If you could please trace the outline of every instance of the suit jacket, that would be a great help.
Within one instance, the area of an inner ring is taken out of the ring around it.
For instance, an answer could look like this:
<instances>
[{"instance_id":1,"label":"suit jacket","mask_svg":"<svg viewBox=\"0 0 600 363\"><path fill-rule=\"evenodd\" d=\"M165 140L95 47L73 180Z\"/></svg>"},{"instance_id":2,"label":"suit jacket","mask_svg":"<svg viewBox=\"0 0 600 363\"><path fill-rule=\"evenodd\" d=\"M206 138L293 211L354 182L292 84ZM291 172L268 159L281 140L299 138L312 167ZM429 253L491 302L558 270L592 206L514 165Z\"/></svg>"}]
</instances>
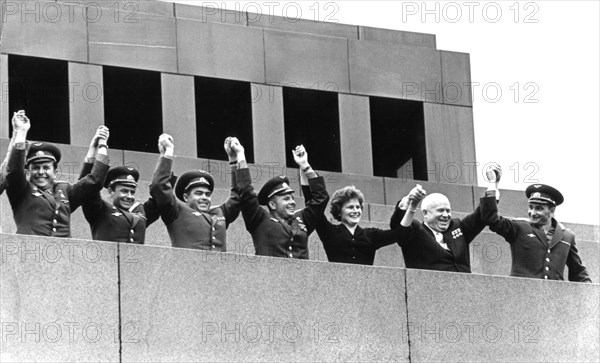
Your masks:
<instances>
[{"instance_id":1,"label":"suit jacket","mask_svg":"<svg viewBox=\"0 0 600 363\"><path fill-rule=\"evenodd\" d=\"M544 232L540 229L533 226L527 221L510 219L499 216L495 199L482 201L481 206L482 217L489 226L492 231L502 236L510 244L512 260L511 276L558 280L565 280L563 276L565 265L569 268L568 281L591 282L589 275L578 253L573 232L563 226L554 219L551 220L555 230L553 238L549 242Z\"/></svg>"},{"instance_id":2,"label":"suit jacket","mask_svg":"<svg viewBox=\"0 0 600 363\"><path fill-rule=\"evenodd\" d=\"M147 227L158 219L159 215L155 201L151 197L144 203L135 202L129 209L125 210L117 207L101 198L99 190L89 198L85 200L82 206L83 213L91 228L92 236L93 240L98 240L140 244L144 244L145 240L145 232ZM91 171L93 163L84 163L83 167L80 174L80 179L86 176Z\"/></svg>"},{"instance_id":3,"label":"suit jacket","mask_svg":"<svg viewBox=\"0 0 600 363\"><path fill-rule=\"evenodd\" d=\"M349 263L354 264L373 265L376 252L379 248L398 242L399 238L399 234L398 223L392 230L385 230L377 228L363 228L357 226L353 235L343 224L332 224L323 213L317 220L316 231L322 243L328 258L329 262ZM310 189L306 186L302 186L303 194L307 203L313 198Z\"/></svg>"},{"instance_id":4,"label":"suit jacket","mask_svg":"<svg viewBox=\"0 0 600 363\"><path fill-rule=\"evenodd\" d=\"M8 182L7 193L13 212L18 234L28 234L61 237L70 237L70 214L80 206L84 200L101 190L105 178L109 168L107 156L99 155L94 164L90 174L73 184L63 181L55 181L53 186L47 190L41 190L27 180L24 169L25 149L16 145L10 157L8 165L7 182Z\"/></svg>"},{"instance_id":5,"label":"suit jacket","mask_svg":"<svg viewBox=\"0 0 600 363\"><path fill-rule=\"evenodd\" d=\"M200 212L192 209L185 203L176 197L170 182L173 159L161 157L150 187L151 196L155 199L161 217L167 227L173 247L188 248L226 252L226 228L239 216L241 205L237 189L233 187L235 183L235 176L232 175L232 187L230 195L223 205L213 207L207 212Z\"/></svg>"},{"instance_id":6,"label":"suit jacket","mask_svg":"<svg viewBox=\"0 0 600 363\"><path fill-rule=\"evenodd\" d=\"M406 267L410 268L471 273L469 245L476 236L485 228L485 224L481 217L479 206L475 211L462 219L455 218L451 219L448 229L443 233L443 239L450 250L446 250L437 242L433 233L425 224L414 219L409 227L400 226L400 239L398 243L402 249ZM406 211L397 207L391 220L391 225L399 225Z\"/></svg>"},{"instance_id":7,"label":"suit jacket","mask_svg":"<svg viewBox=\"0 0 600 363\"><path fill-rule=\"evenodd\" d=\"M236 170L238 185L242 201L242 212L247 230L252 234L256 255L305 259L309 259L308 237L315 227L317 221L323 213L328 201L328 196L323 177L309 178L309 186L314 197L302 210L296 211L289 224L272 217L269 212L259 205L257 195L251 183L250 173L248 168Z\"/></svg>"}]
</instances>

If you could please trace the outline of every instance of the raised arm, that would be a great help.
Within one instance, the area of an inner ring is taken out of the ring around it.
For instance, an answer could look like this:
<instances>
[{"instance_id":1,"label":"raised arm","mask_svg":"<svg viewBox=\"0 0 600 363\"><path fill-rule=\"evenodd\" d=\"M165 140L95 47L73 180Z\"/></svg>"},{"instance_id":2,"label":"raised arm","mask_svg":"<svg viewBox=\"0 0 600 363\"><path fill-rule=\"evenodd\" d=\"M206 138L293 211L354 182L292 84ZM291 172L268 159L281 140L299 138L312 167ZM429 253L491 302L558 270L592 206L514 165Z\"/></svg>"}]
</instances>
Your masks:
<instances>
[{"instance_id":1,"label":"raised arm","mask_svg":"<svg viewBox=\"0 0 600 363\"><path fill-rule=\"evenodd\" d=\"M473 212L464 217L461 221L461 227L467 241L469 243L484 229L487 224L487 220L483 218L483 214L481 211L481 204L486 202L489 203L497 203L499 196L498 184L502 173L500 165L496 164L490 164L486 170L486 178L489 184L484 197L480 199L480 203Z\"/></svg>"},{"instance_id":2,"label":"raised arm","mask_svg":"<svg viewBox=\"0 0 600 363\"><path fill-rule=\"evenodd\" d=\"M222 210L226 220L227 227L237 219L241 211L241 197L237 186L236 169L240 163L246 163L245 150L237 138L233 137L226 137L224 144L224 148L228 156L231 173L232 183L229 197L220 207Z\"/></svg>"},{"instance_id":3,"label":"raised arm","mask_svg":"<svg viewBox=\"0 0 600 363\"><path fill-rule=\"evenodd\" d=\"M91 172L78 181L69 188L69 199L71 206L71 213L72 213L89 198L93 196L94 193L99 193L103 186L109 167L108 148L107 143L109 134L107 128L102 127L95 134L92 139L91 144L95 142L94 140L97 139L97 148L96 157Z\"/></svg>"},{"instance_id":4,"label":"raised arm","mask_svg":"<svg viewBox=\"0 0 600 363\"><path fill-rule=\"evenodd\" d=\"M324 218L324 214L329 198L323 178L317 175L308 162L308 154L303 145L299 145L292 151L296 164L300 167L301 181L304 179L305 183L308 182L311 196L310 200L305 203L305 207L302 211L303 221L307 227L308 233L315 229L319 222Z\"/></svg>"},{"instance_id":5,"label":"raised arm","mask_svg":"<svg viewBox=\"0 0 600 363\"><path fill-rule=\"evenodd\" d=\"M398 244L401 246L411 242L414 238L416 225L417 227L418 221L414 220L414 213L416 212L419 202L426 195L426 191L418 183L397 205L390 221L390 229L396 229L398 238Z\"/></svg>"},{"instance_id":6,"label":"raised arm","mask_svg":"<svg viewBox=\"0 0 600 363\"><path fill-rule=\"evenodd\" d=\"M99 143L101 139L108 140L109 136L109 129L105 126L99 126L97 129L95 134L91 141L89 146L88 151L84 159L84 162L81 170L78 179L81 179L87 175L90 174L98 152Z\"/></svg>"},{"instance_id":7,"label":"raised arm","mask_svg":"<svg viewBox=\"0 0 600 363\"><path fill-rule=\"evenodd\" d=\"M150 194L156 203L160 215L165 223L168 224L172 222L177 218L179 213L176 197L173 191L173 187L170 182L172 173L172 166L174 155L174 140L169 134L163 134L159 137L158 146L160 155L150 186Z\"/></svg>"},{"instance_id":8,"label":"raised arm","mask_svg":"<svg viewBox=\"0 0 600 363\"><path fill-rule=\"evenodd\" d=\"M12 122L13 130L13 138L14 142L12 151L8 157L6 180L7 194L10 202L13 206L21 200L23 195L27 192L27 181L25 171L26 144L27 134L31 126L30 120L26 117L24 109L13 114Z\"/></svg>"},{"instance_id":9,"label":"raised arm","mask_svg":"<svg viewBox=\"0 0 600 363\"><path fill-rule=\"evenodd\" d=\"M505 238L505 240L511 243L518 237L518 224L510 219L498 216L497 199L499 195L498 186L501 175L501 169L497 166L493 165L486 169L486 177L489 183L489 186L485 197L480 200L480 208L481 218L484 223L489 226L490 230Z\"/></svg>"}]
</instances>

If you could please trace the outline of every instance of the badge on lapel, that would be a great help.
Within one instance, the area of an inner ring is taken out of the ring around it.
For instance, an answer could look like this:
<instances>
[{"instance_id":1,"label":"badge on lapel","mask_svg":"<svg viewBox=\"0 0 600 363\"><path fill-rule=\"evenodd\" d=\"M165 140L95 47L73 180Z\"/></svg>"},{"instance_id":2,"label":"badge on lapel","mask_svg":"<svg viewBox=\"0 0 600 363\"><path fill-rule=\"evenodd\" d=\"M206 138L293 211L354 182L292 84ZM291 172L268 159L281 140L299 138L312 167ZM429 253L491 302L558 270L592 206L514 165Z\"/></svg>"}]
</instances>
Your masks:
<instances>
[{"instance_id":1,"label":"badge on lapel","mask_svg":"<svg viewBox=\"0 0 600 363\"><path fill-rule=\"evenodd\" d=\"M456 239L462 236L463 236L463 234L460 228L458 228L456 229L451 232L452 234L453 239Z\"/></svg>"}]
</instances>

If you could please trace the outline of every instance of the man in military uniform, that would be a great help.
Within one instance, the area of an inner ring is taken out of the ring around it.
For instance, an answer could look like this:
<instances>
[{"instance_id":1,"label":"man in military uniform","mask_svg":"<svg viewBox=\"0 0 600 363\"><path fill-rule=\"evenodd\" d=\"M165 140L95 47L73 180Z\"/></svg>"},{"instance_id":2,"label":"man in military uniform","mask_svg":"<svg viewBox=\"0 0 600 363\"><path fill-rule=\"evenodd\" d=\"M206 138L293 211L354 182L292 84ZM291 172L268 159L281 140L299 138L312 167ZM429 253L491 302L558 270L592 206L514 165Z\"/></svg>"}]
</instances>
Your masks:
<instances>
[{"instance_id":1,"label":"man in military uniform","mask_svg":"<svg viewBox=\"0 0 600 363\"><path fill-rule=\"evenodd\" d=\"M308 242L308 237L314 230L319 219L323 214L329 199L323 178L318 176L308 163L308 155L302 144L293 151L294 159L307 179L312 197L303 210L295 210L294 190L290 188L288 177L280 176L270 179L261 189L257 196L252 185L249 171L244 160L238 159L238 167L237 176L239 189L242 200L242 212L247 230L252 234L256 255L305 259L309 259ZM238 142L233 147L244 149ZM268 211L261 207L261 205L267 206Z\"/></svg>"},{"instance_id":2,"label":"man in military uniform","mask_svg":"<svg viewBox=\"0 0 600 363\"><path fill-rule=\"evenodd\" d=\"M174 143L171 135L163 134L159 139L160 159L150 189L151 196L155 199L161 217L167 227L171 242L173 247L187 248L226 252L226 229L238 216L240 212L240 199L235 187L235 178L234 173L237 155L229 146L230 139L225 140L225 148L232 166L232 187L229 198L220 206L211 206L214 187L213 177L207 172L199 170L185 172L178 178L174 192L170 182L172 166L174 155Z\"/></svg>"},{"instance_id":3,"label":"man in military uniform","mask_svg":"<svg viewBox=\"0 0 600 363\"><path fill-rule=\"evenodd\" d=\"M32 143L25 159L26 137L31 124L23 111L19 111L12 120L15 132L14 147L8 162L7 184L7 195L12 208L14 217L17 227L17 233L62 237L70 237L70 214L80 206L84 200L102 188L102 184L108 170L108 162L107 147L105 141L99 141L98 155L90 174L73 185L64 181L56 180L57 165L61 156L60 150L52 143Z\"/></svg>"},{"instance_id":4,"label":"man in military uniform","mask_svg":"<svg viewBox=\"0 0 600 363\"><path fill-rule=\"evenodd\" d=\"M481 217L479 207L472 213L462 219L452 218L450 202L446 196L437 192L426 196L426 191L418 183L398 204L390 222L390 228L400 225L398 243L402 250L406 268L471 273L469 245L478 234L485 228L485 224ZM423 223L413 219L418 205L422 199L421 209L423 214ZM494 199L488 196L481 199Z\"/></svg>"},{"instance_id":5,"label":"man in military uniform","mask_svg":"<svg viewBox=\"0 0 600 363\"><path fill-rule=\"evenodd\" d=\"M574 233L565 227L554 218L555 207L563 203L564 198L560 192L551 186L540 184L532 184L524 191L529 202L528 220L510 219L499 216L496 201L492 199L482 201L481 206L482 216L492 231L502 236L510 244L512 260L511 276L556 280L564 280L563 274L565 266L568 266L568 281L591 282L587 270L583 265L576 246ZM488 171L487 176L492 181L499 179L497 174ZM487 193L495 194L496 190L490 187Z\"/></svg>"}]
</instances>

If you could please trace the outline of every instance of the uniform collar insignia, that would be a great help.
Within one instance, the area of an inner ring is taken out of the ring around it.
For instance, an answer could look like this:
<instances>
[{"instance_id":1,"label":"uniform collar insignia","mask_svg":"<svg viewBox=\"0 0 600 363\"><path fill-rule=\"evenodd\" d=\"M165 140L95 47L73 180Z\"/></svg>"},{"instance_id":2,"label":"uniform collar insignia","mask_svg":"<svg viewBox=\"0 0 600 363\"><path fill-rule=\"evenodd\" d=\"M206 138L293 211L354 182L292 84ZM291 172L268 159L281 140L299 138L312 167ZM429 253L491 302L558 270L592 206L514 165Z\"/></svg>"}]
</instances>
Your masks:
<instances>
[{"instance_id":1,"label":"uniform collar insignia","mask_svg":"<svg viewBox=\"0 0 600 363\"><path fill-rule=\"evenodd\" d=\"M118 217L122 215L123 214L119 212L115 212L110 214L114 215L112 216Z\"/></svg>"},{"instance_id":2,"label":"uniform collar insignia","mask_svg":"<svg viewBox=\"0 0 600 363\"><path fill-rule=\"evenodd\" d=\"M536 235L532 233L528 234L526 235L533 238L534 237L536 237Z\"/></svg>"},{"instance_id":3,"label":"uniform collar insignia","mask_svg":"<svg viewBox=\"0 0 600 363\"><path fill-rule=\"evenodd\" d=\"M197 211L192 212L192 214L196 216L201 216L202 213Z\"/></svg>"}]
</instances>

